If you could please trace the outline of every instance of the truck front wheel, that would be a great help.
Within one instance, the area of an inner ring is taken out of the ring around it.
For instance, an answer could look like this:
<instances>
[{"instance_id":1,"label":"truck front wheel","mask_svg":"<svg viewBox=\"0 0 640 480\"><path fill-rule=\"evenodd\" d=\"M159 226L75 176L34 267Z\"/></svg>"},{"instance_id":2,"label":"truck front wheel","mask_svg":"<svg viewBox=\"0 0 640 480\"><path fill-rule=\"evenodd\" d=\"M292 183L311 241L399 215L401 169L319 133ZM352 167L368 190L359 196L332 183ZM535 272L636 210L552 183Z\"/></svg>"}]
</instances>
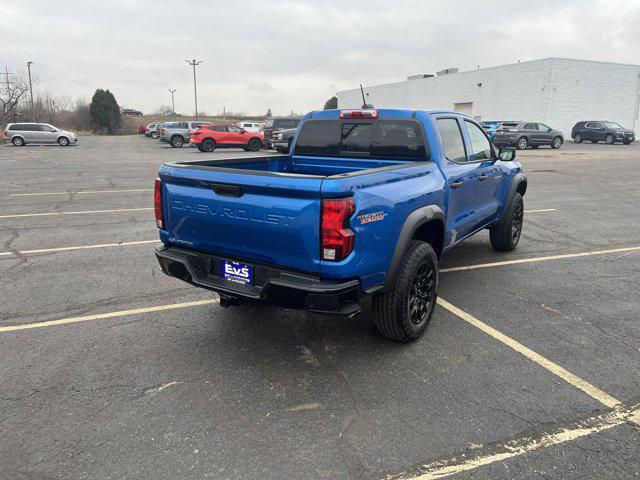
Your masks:
<instances>
[{"instance_id":1,"label":"truck front wheel","mask_svg":"<svg viewBox=\"0 0 640 480\"><path fill-rule=\"evenodd\" d=\"M494 249L500 251L512 251L517 247L522 229L524 213L524 207L523 198L520 193L516 192L511 201L506 207L506 211L500 221L489 229L490 237L490 241Z\"/></svg>"},{"instance_id":2,"label":"truck front wheel","mask_svg":"<svg viewBox=\"0 0 640 480\"><path fill-rule=\"evenodd\" d=\"M406 253L398 270L392 291L378 294L374 297L372 302L374 323L381 334L395 341L404 343L412 341L420 337L428 325L432 317L437 299L438 277L438 262L437 257L431 245L425 242L417 241L412 241Z\"/></svg>"}]
</instances>

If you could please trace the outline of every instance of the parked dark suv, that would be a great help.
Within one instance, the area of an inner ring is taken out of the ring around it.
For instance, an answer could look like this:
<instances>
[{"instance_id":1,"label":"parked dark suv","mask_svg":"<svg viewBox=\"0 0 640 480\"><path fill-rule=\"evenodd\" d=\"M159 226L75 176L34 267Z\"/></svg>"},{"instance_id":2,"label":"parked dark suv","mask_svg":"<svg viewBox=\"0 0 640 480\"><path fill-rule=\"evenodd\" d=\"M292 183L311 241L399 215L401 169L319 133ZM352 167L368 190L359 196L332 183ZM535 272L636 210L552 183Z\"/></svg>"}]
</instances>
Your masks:
<instances>
[{"instance_id":1,"label":"parked dark suv","mask_svg":"<svg viewBox=\"0 0 640 480\"><path fill-rule=\"evenodd\" d=\"M274 117L266 120L263 129L264 138L267 148L273 148L272 142L274 134L278 131L297 128L298 125L302 119L295 117Z\"/></svg>"},{"instance_id":2,"label":"parked dark suv","mask_svg":"<svg viewBox=\"0 0 640 480\"><path fill-rule=\"evenodd\" d=\"M537 148L541 145L548 145L555 149L560 148L564 141L562 133L551 128L541 123L527 122L522 122L514 126L507 126L499 128L495 133L493 139L493 143L497 146L514 146L518 149L524 149L528 147Z\"/></svg>"},{"instance_id":3,"label":"parked dark suv","mask_svg":"<svg viewBox=\"0 0 640 480\"><path fill-rule=\"evenodd\" d=\"M572 130L571 136L576 144L586 140L595 143L603 141L607 144L613 144L618 141L627 145L631 143L635 140L635 135L633 131L626 129L615 122L607 121L583 121L577 123Z\"/></svg>"}]
</instances>

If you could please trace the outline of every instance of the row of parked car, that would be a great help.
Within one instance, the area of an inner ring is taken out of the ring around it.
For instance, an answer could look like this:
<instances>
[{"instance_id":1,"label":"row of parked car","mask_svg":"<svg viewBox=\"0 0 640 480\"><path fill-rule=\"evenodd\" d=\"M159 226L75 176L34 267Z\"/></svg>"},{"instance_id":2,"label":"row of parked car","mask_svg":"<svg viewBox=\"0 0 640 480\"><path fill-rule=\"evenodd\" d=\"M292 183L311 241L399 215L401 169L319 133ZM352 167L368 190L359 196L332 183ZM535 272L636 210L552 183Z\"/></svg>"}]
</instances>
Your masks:
<instances>
[{"instance_id":1,"label":"row of parked car","mask_svg":"<svg viewBox=\"0 0 640 480\"><path fill-rule=\"evenodd\" d=\"M263 148L274 148L284 153L290 145L289 137L283 140L282 132L295 132L301 118L291 117L274 117L263 123L248 121L243 121L236 124L215 123L203 121L157 122L139 128L138 132L150 138L157 139L162 143L167 143L173 147L180 148L187 144L195 147L204 152L211 152L218 148L242 148L248 151L257 151Z\"/></svg>"},{"instance_id":2,"label":"row of parked car","mask_svg":"<svg viewBox=\"0 0 640 480\"><path fill-rule=\"evenodd\" d=\"M483 121L482 125L487 135L496 146L511 146L521 150L528 147L537 148L542 145L547 145L555 149L560 148L564 142L563 133L542 123L534 122L508 121ZM627 145L635 141L635 132L625 128L615 122L609 121L580 121L572 128L571 137L575 143L581 143L586 140L594 143L603 142L607 144L613 144L617 142Z\"/></svg>"}]
</instances>

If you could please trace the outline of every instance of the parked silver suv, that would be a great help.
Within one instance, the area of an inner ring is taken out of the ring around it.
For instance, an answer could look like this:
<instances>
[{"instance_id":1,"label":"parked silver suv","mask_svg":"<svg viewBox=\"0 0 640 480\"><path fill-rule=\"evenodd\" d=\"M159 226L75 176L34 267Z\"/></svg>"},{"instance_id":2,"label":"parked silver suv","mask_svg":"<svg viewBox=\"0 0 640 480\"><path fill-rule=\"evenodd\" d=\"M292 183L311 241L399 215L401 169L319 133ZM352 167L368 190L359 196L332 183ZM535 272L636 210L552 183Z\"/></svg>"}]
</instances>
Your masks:
<instances>
[{"instance_id":1,"label":"parked silver suv","mask_svg":"<svg viewBox=\"0 0 640 480\"><path fill-rule=\"evenodd\" d=\"M75 133L63 130L51 125L42 123L9 123L3 133L3 143L10 142L17 146L21 146L27 144L53 144L57 143L62 146L66 146L70 144L76 144L78 139Z\"/></svg>"}]
</instances>

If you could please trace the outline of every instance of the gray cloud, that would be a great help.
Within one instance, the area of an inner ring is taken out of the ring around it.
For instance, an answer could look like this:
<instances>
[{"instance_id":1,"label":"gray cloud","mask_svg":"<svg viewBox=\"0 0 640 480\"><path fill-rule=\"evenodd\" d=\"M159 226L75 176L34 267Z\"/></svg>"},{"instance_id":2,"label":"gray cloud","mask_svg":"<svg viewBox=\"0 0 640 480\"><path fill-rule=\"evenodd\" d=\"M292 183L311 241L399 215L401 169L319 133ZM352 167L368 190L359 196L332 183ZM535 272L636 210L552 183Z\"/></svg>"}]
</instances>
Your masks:
<instances>
[{"instance_id":1,"label":"gray cloud","mask_svg":"<svg viewBox=\"0 0 640 480\"><path fill-rule=\"evenodd\" d=\"M640 34L640 1L499 1L495 0L450 2L410 0L388 1L302 1L184 2L157 0L151 2L58 0L53 9L50 1L35 0L28 2L14 2L3 6L3 26L0 30L0 67L22 70L27 60L32 60L42 88L54 94L90 97L95 88L110 88L122 105L150 111L171 100L167 88L177 88L176 109L186 113L193 109L192 72L184 60L193 57L205 61L198 68L200 107L209 113L227 110L262 113L269 107L275 112L303 112L321 107L336 90L401 80L410 74L431 72L454 65L464 70L552 56L639 63L636 44Z\"/></svg>"}]
</instances>

